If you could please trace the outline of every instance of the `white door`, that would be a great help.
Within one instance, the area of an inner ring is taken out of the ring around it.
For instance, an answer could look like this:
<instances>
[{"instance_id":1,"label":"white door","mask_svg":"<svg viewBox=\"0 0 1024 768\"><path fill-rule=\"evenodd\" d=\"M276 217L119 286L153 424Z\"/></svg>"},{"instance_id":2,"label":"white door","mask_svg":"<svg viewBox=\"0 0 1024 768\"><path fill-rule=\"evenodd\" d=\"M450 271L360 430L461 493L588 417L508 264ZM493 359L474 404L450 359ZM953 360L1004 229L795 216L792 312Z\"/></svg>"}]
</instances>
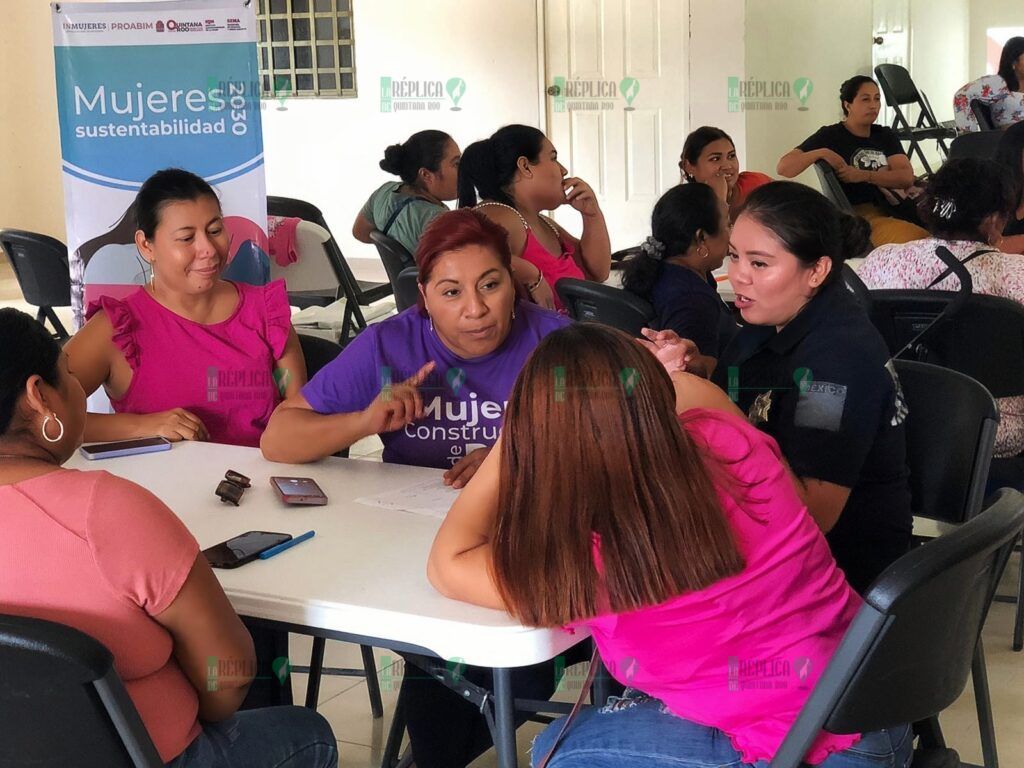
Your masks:
<instances>
[{"instance_id":1,"label":"white door","mask_svg":"<svg viewBox=\"0 0 1024 768\"><path fill-rule=\"evenodd\" d=\"M595 189L607 219L613 251L637 245L648 235L653 205L663 192L679 182L678 159L687 130L685 109L687 74L687 0L548 0L545 4L545 39L547 132L570 174L584 179ZM576 234L580 228L578 214L562 209L554 217Z\"/></svg>"},{"instance_id":2,"label":"white door","mask_svg":"<svg viewBox=\"0 0 1024 768\"><path fill-rule=\"evenodd\" d=\"M874 68L883 63L891 63L901 65L909 70L910 34L910 15L909 0L873 0L873 31L874 39L872 47L872 74L874 78ZM884 104L883 93L883 109L879 118L879 123L889 126L893 123L894 113L890 106ZM903 111L907 115L907 107Z\"/></svg>"}]
</instances>

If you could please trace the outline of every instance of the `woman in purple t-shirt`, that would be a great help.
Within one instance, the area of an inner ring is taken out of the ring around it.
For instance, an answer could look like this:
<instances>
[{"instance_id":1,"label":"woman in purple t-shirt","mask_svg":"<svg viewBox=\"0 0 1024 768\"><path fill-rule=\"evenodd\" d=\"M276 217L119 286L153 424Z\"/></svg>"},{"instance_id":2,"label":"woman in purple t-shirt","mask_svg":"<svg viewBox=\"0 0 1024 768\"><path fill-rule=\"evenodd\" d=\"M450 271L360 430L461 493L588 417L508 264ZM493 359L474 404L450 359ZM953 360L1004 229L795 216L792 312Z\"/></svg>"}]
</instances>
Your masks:
<instances>
[{"instance_id":1,"label":"woman in purple t-shirt","mask_svg":"<svg viewBox=\"0 0 1024 768\"><path fill-rule=\"evenodd\" d=\"M477 470L497 438L508 397L520 369L543 337L571 321L519 298L511 271L511 258L505 230L475 211L463 209L440 215L423 232L416 255L421 295L419 305L366 329L296 395L279 405L260 443L267 459L298 464L330 455L371 434L379 434L384 444L383 461L447 469L445 483L461 488ZM483 716L454 692L410 666L401 691L414 758L418 768L461 768L490 746L490 736ZM557 682L553 663L514 671L515 690L527 698L549 698ZM468 666L461 674L470 681L490 688L489 671Z\"/></svg>"},{"instance_id":2,"label":"woman in purple t-shirt","mask_svg":"<svg viewBox=\"0 0 1024 768\"><path fill-rule=\"evenodd\" d=\"M480 214L465 209L440 215L424 232L416 256L419 269L420 305L367 328L299 392L282 403L274 413L260 444L267 459L291 463L310 462L337 452L370 435L379 434L384 444L383 461L448 469L445 482L460 488L466 483L496 440L508 394L523 363L543 337L570 321L518 298L510 266L511 259L505 231Z\"/></svg>"}]
</instances>

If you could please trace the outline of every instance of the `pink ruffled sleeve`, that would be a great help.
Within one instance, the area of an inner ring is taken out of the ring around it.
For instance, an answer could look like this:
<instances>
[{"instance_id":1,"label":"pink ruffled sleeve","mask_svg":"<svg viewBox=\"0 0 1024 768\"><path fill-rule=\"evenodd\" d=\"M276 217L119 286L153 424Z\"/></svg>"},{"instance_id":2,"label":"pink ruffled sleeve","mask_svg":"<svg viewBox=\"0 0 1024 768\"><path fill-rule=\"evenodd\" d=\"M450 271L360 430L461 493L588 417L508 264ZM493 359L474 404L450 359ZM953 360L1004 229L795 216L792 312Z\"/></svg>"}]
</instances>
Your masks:
<instances>
[{"instance_id":1,"label":"pink ruffled sleeve","mask_svg":"<svg viewBox=\"0 0 1024 768\"><path fill-rule=\"evenodd\" d=\"M101 310L105 313L112 326L112 341L121 352L133 371L137 369L139 361L138 349L135 338L136 321L127 303L107 296L101 296L98 302L91 302L85 314L87 320Z\"/></svg>"},{"instance_id":2,"label":"pink ruffled sleeve","mask_svg":"<svg viewBox=\"0 0 1024 768\"><path fill-rule=\"evenodd\" d=\"M275 360L279 360L282 356L291 330L291 312L284 280L276 280L262 287L266 313L266 337Z\"/></svg>"}]
</instances>

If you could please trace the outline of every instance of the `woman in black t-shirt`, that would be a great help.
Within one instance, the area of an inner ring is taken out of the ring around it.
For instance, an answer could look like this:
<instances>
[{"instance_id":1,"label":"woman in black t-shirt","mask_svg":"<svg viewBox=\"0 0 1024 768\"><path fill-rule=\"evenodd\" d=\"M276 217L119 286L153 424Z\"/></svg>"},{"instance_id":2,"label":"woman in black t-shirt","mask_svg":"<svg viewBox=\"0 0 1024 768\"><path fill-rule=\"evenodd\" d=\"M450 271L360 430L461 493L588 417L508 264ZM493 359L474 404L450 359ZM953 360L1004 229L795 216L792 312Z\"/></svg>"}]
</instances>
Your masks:
<instances>
[{"instance_id":1,"label":"woman in black t-shirt","mask_svg":"<svg viewBox=\"0 0 1024 768\"><path fill-rule=\"evenodd\" d=\"M840 102L845 117L841 122L823 127L781 158L776 171L789 179L797 176L818 160L824 160L833 167L852 206L871 226L871 240L874 246L890 243L902 243L926 237L928 232L916 224L897 217L894 208L905 196L905 191L914 184L914 172L897 136L891 128L874 124L882 105L878 85L868 76L856 76L841 84Z\"/></svg>"},{"instance_id":2,"label":"woman in black t-shirt","mask_svg":"<svg viewBox=\"0 0 1024 768\"><path fill-rule=\"evenodd\" d=\"M836 559L854 588L863 593L884 568L909 549L912 519L903 420L906 413L885 343L865 313L838 278L845 258L863 256L869 247L865 221L840 212L817 191L794 182L774 182L753 192L732 231L728 262L729 278L736 295L736 305L746 323L720 357L712 380L727 391L752 422L775 438L798 480L807 508L826 535Z\"/></svg>"}]
</instances>

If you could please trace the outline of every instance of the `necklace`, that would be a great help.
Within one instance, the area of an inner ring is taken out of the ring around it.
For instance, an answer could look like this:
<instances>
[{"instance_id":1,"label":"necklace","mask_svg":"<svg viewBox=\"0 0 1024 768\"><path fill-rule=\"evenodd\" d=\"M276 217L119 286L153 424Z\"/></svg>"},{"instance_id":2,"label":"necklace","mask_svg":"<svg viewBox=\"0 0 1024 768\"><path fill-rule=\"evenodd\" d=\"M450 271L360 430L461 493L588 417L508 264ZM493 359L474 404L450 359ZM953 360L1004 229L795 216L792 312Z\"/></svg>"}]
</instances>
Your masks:
<instances>
[{"instance_id":1,"label":"necklace","mask_svg":"<svg viewBox=\"0 0 1024 768\"><path fill-rule=\"evenodd\" d=\"M521 212L517 208L500 202L493 201L479 203L474 209L486 206L499 206L513 211L519 218L525 229L529 230L530 228ZM551 229L559 243L561 243L561 237L558 229L547 219L543 217L539 217L541 221L547 225Z\"/></svg>"}]
</instances>

